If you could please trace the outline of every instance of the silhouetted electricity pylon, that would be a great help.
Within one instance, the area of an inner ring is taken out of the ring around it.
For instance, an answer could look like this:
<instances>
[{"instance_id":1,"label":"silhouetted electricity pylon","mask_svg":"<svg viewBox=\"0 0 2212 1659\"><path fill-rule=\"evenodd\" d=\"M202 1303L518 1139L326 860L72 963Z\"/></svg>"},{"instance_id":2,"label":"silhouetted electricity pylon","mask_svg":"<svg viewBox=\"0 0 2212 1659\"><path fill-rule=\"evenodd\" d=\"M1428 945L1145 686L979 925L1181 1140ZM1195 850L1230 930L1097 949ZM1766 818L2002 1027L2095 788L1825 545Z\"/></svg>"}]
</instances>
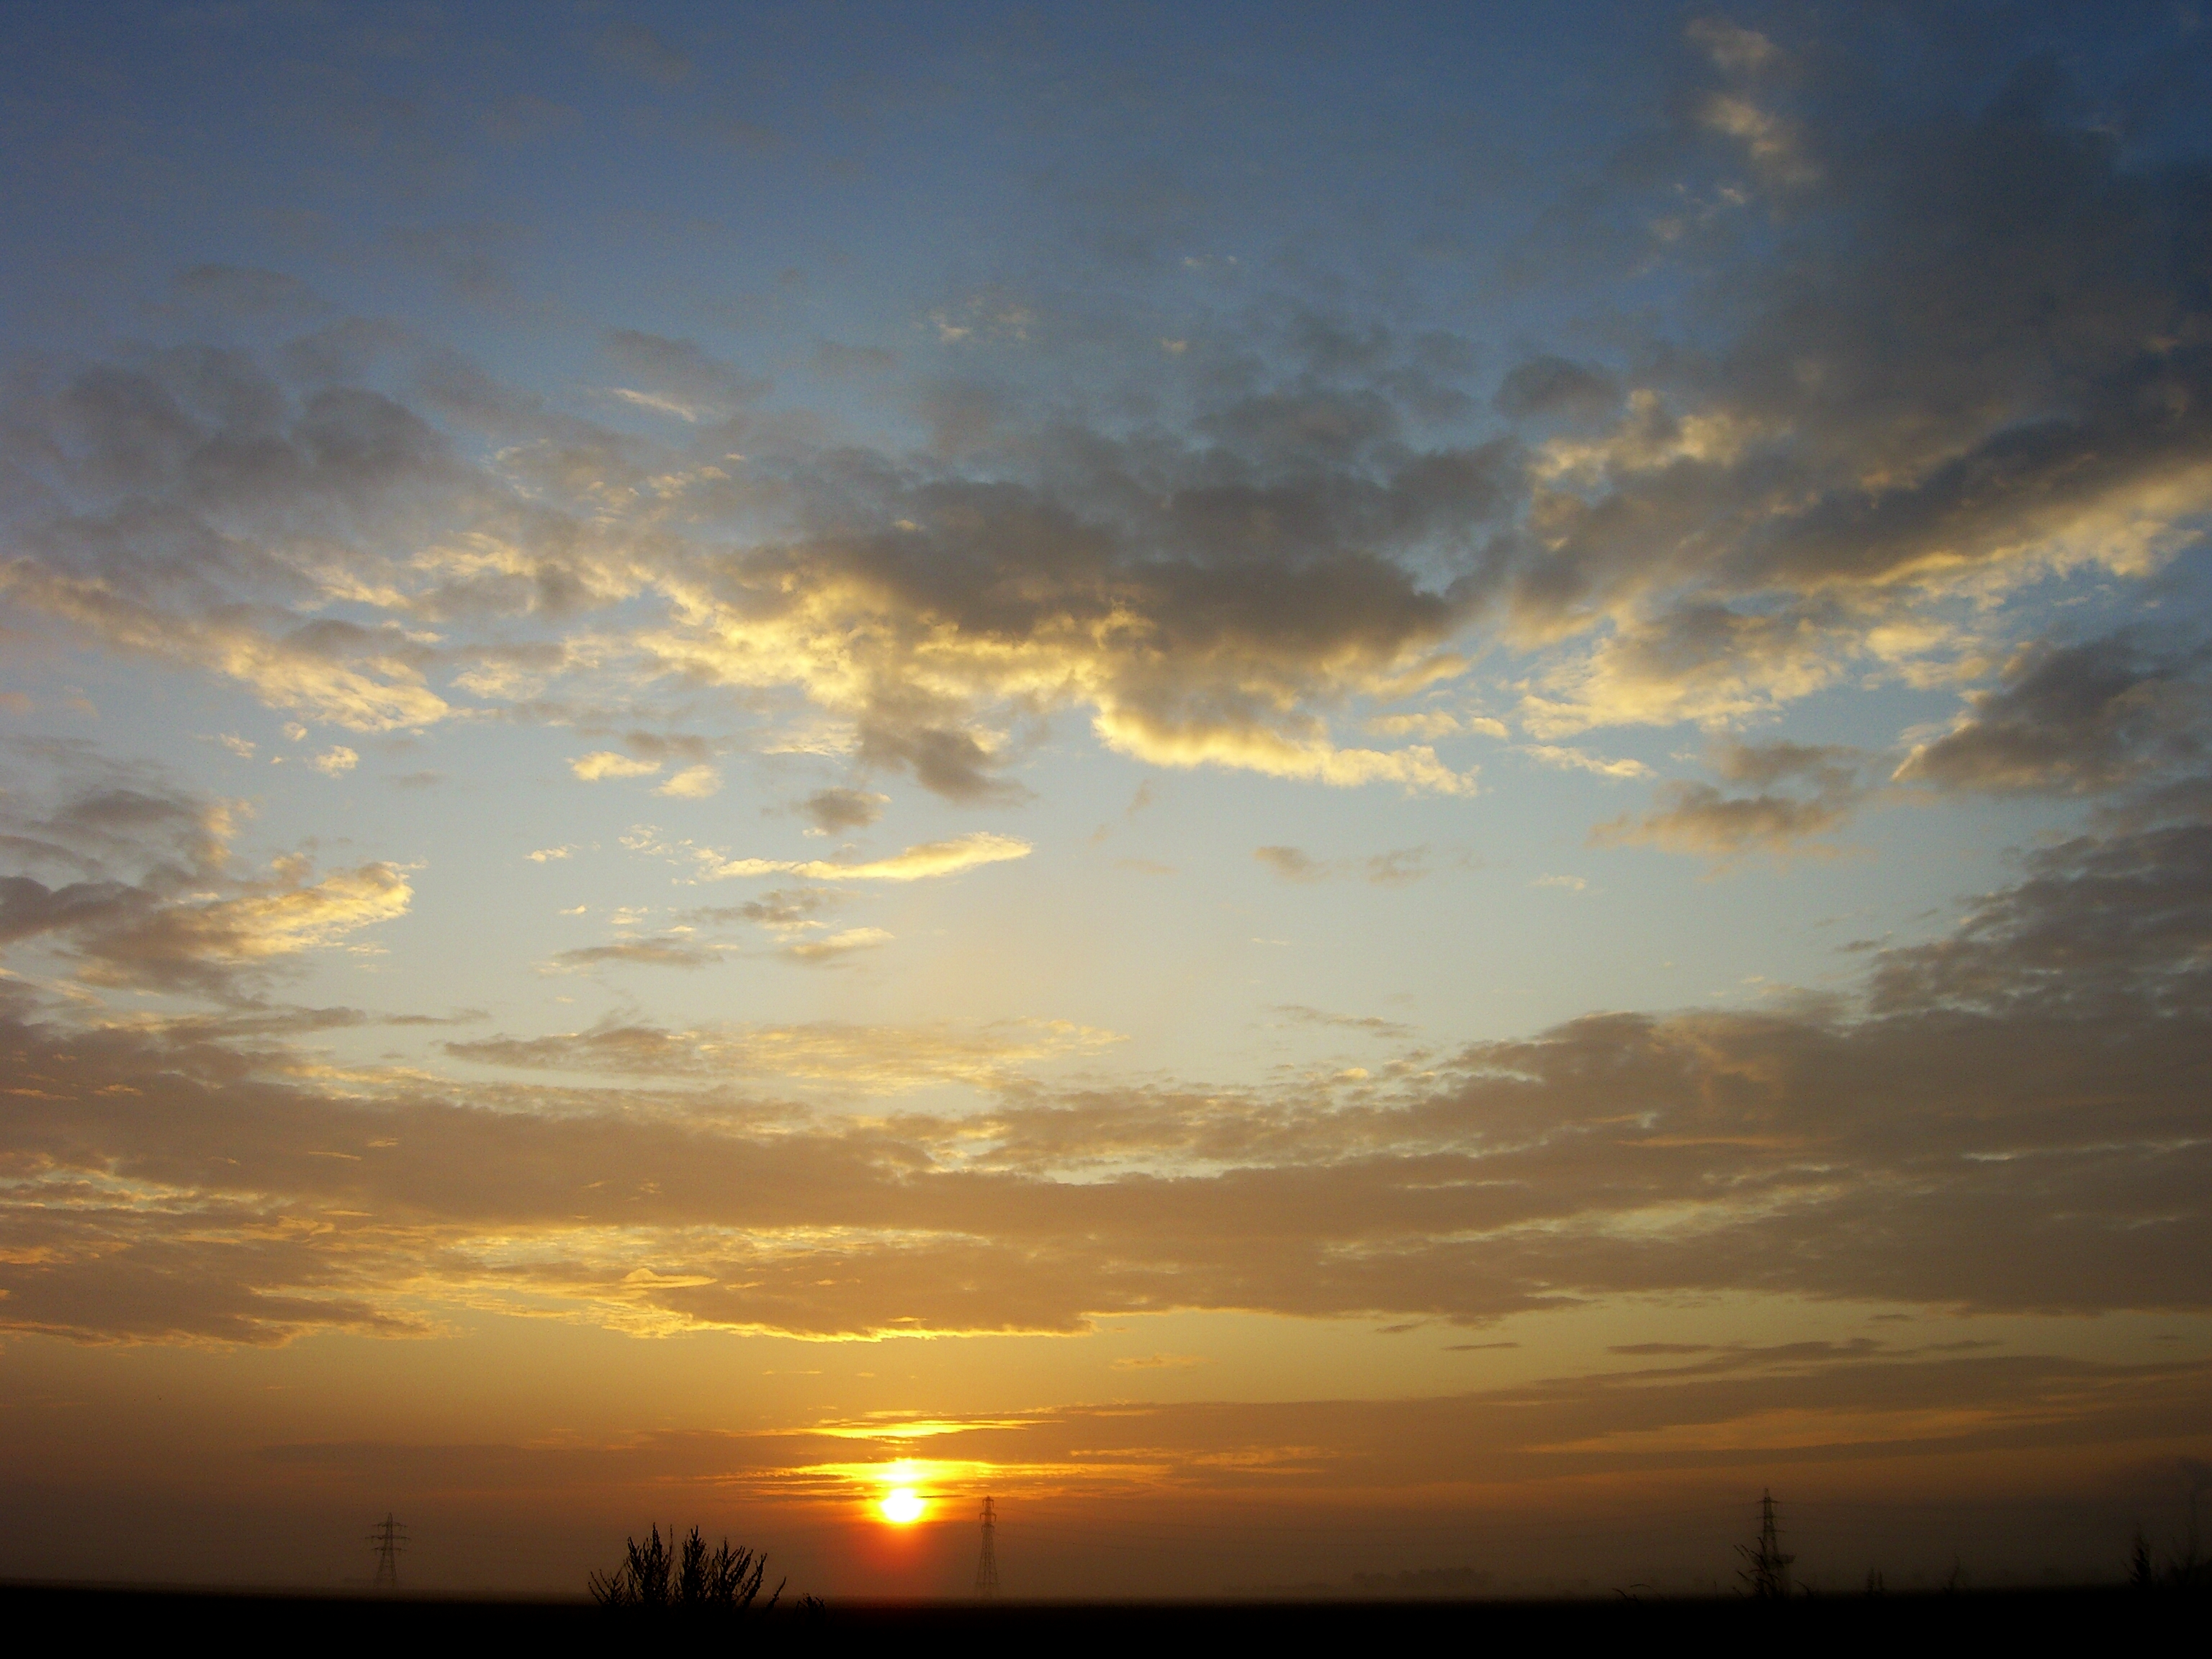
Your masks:
<instances>
[{"instance_id":1,"label":"silhouetted electricity pylon","mask_svg":"<svg viewBox=\"0 0 2212 1659\"><path fill-rule=\"evenodd\" d=\"M998 1570L995 1554L995 1521L994 1499L987 1496L981 1513L981 1541L975 1585L976 1595L985 1599L995 1598L1000 1589Z\"/></svg>"},{"instance_id":2,"label":"silhouetted electricity pylon","mask_svg":"<svg viewBox=\"0 0 2212 1659\"><path fill-rule=\"evenodd\" d=\"M382 1591L398 1591L397 1555L408 1543L407 1529L395 1520L392 1513L388 1513L368 1537L368 1541L377 1553L377 1564L372 1583L372 1589Z\"/></svg>"},{"instance_id":3,"label":"silhouetted electricity pylon","mask_svg":"<svg viewBox=\"0 0 2212 1659\"><path fill-rule=\"evenodd\" d=\"M1790 1592L1789 1569L1796 1559L1781 1549L1774 1503L1770 1489L1762 1492L1761 1525L1757 1545L1736 1547L1747 1566L1739 1574L1754 1597L1787 1596Z\"/></svg>"}]
</instances>

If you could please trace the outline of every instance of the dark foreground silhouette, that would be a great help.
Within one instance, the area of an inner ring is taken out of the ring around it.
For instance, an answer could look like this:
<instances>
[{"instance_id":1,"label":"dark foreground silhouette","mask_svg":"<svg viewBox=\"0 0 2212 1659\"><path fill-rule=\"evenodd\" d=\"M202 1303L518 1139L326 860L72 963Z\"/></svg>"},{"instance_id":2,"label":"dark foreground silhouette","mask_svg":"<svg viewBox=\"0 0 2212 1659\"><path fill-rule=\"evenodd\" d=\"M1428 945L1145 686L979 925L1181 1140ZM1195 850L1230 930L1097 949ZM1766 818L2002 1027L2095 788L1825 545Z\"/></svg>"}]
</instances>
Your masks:
<instances>
[{"instance_id":1,"label":"dark foreground silhouette","mask_svg":"<svg viewBox=\"0 0 2212 1659\"><path fill-rule=\"evenodd\" d=\"M1054 1659L1071 1652L1261 1652L1274 1643L1298 1651L1332 1643L1345 1651L1472 1650L1500 1641L1715 1643L1786 1640L1794 1652L1863 1651L1870 1640L1911 1644L2082 1641L2096 1650L2203 1628L2209 1604L2201 1594L2119 1588L1860 1595L1437 1603L1312 1602L905 1604L842 1602L755 1614L738 1646L756 1650L904 1652L908 1644L1048 1643ZM488 1643L528 1653L629 1648L643 1635L636 1609L611 1610L586 1602L240 1594L21 1584L0 1586L0 1630L63 1632L106 1646L136 1638L167 1650L180 1644L225 1643L261 1651L295 1643L301 1653L356 1652L409 1641L444 1649ZM673 1636L684 1615L668 1612Z\"/></svg>"}]
</instances>

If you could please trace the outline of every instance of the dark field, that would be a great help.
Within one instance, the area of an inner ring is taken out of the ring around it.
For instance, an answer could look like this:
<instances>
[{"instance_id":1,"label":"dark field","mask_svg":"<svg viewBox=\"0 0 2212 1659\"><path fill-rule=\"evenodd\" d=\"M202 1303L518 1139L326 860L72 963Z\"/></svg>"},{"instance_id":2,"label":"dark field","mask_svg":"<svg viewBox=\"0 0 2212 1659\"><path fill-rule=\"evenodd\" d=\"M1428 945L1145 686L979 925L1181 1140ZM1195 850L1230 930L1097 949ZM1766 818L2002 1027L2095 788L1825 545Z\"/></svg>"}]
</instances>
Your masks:
<instances>
[{"instance_id":1,"label":"dark field","mask_svg":"<svg viewBox=\"0 0 2212 1659\"><path fill-rule=\"evenodd\" d=\"M899 1653L971 1643L980 1653L1012 1642L1047 1659L1071 1651L1263 1653L1270 1649L1473 1652L1502 1643L1680 1644L1785 1640L1794 1651L1841 1651L1875 1641L1922 1646L2009 1639L2037 1650L2063 1642L2108 1651L2113 1644L2203 1631L2208 1604L2202 1596L2112 1589L1796 1598L1785 1602L1719 1599L1388 1603L836 1604L812 1616L785 1610L729 1622L607 1612L587 1603L258 1595L15 1585L0 1589L0 1627L40 1642L143 1640L155 1645L293 1644L311 1652L459 1646L560 1650L624 1647L673 1638L678 1645Z\"/></svg>"}]
</instances>

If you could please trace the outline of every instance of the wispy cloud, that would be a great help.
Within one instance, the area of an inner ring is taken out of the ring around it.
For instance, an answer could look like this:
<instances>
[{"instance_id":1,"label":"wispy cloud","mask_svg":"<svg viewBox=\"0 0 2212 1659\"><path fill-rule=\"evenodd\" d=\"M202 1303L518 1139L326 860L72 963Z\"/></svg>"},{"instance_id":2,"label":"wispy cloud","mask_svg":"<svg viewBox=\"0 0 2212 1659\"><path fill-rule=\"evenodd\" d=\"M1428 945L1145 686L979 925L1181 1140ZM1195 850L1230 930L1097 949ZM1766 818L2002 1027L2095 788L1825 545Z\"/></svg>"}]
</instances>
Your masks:
<instances>
[{"instance_id":1,"label":"wispy cloud","mask_svg":"<svg viewBox=\"0 0 2212 1659\"><path fill-rule=\"evenodd\" d=\"M750 858L727 859L703 850L699 855L701 877L707 880L789 874L810 879L904 882L953 875L977 866L1027 857L1033 849L1029 842L991 832L979 831L952 839L913 845L888 858L844 864L822 860L781 860Z\"/></svg>"}]
</instances>

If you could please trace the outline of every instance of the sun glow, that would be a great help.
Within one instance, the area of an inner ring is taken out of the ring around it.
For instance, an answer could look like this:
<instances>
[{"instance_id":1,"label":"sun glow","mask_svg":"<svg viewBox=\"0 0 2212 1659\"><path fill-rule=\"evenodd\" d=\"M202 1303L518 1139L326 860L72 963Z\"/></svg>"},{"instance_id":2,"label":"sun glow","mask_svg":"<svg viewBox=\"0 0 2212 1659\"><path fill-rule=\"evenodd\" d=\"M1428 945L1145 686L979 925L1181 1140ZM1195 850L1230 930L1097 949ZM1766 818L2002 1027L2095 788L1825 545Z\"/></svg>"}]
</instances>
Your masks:
<instances>
[{"instance_id":1,"label":"sun glow","mask_svg":"<svg viewBox=\"0 0 2212 1659\"><path fill-rule=\"evenodd\" d=\"M896 1525L908 1525L920 1519L927 1507L925 1503L911 1488L901 1487L890 1492L879 1501L878 1507L884 1519Z\"/></svg>"}]
</instances>

